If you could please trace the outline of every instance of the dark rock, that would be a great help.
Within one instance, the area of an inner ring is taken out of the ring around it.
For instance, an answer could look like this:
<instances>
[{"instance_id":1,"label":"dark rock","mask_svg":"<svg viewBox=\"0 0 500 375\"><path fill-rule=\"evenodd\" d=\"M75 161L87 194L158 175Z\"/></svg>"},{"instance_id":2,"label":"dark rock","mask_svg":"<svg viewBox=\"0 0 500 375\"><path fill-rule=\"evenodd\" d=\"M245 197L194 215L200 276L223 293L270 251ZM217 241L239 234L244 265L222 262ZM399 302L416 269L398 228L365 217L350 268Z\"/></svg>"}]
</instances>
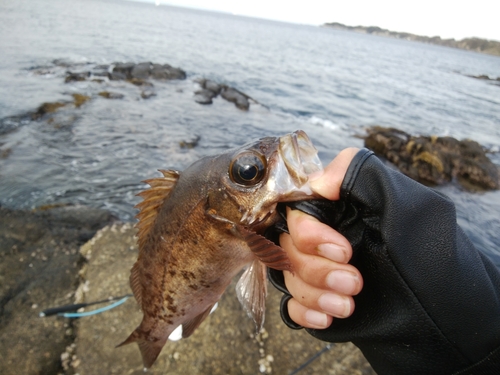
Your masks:
<instances>
[{"instance_id":1,"label":"dark rock","mask_svg":"<svg viewBox=\"0 0 500 375\"><path fill-rule=\"evenodd\" d=\"M185 79L187 74L182 69L173 67L168 64L160 65L162 64L153 64L149 62L144 62L137 64L132 63L116 63L110 73L108 73L108 78L111 80L128 80L132 83L137 84L136 82L140 82L151 78L161 80L166 80Z\"/></svg>"},{"instance_id":2,"label":"dark rock","mask_svg":"<svg viewBox=\"0 0 500 375\"><path fill-rule=\"evenodd\" d=\"M398 129L375 126L369 129L365 142L365 146L388 160L398 167L403 173L420 182L432 185L447 183L455 179L467 190L496 190L500 188L499 181L499 169L487 156L482 146L471 140L464 140L460 141L451 137L423 136L412 136Z\"/></svg>"},{"instance_id":3,"label":"dark rock","mask_svg":"<svg viewBox=\"0 0 500 375\"><path fill-rule=\"evenodd\" d=\"M217 96L217 94L210 90L204 89L197 91L195 93L194 99L197 103L202 104L212 104L213 102L213 98Z\"/></svg>"},{"instance_id":4,"label":"dark rock","mask_svg":"<svg viewBox=\"0 0 500 375\"><path fill-rule=\"evenodd\" d=\"M88 101L89 99L90 101L90 96L85 95L76 93L72 94L74 100L74 104L76 108L78 108Z\"/></svg>"},{"instance_id":5,"label":"dark rock","mask_svg":"<svg viewBox=\"0 0 500 375\"><path fill-rule=\"evenodd\" d=\"M65 83L81 81L85 81L91 74L89 71L76 73L70 72L69 71L66 73L65 82Z\"/></svg>"},{"instance_id":6,"label":"dark rock","mask_svg":"<svg viewBox=\"0 0 500 375\"><path fill-rule=\"evenodd\" d=\"M116 72L112 71L114 72L108 73L108 78L111 80L127 80L128 78L126 74L121 72Z\"/></svg>"},{"instance_id":7,"label":"dark rock","mask_svg":"<svg viewBox=\"0 0 500 375\"><path fill-rule=\"evenodd\" d=\"M102 91L98 93L98 95L107 99L121 99L125 96L123 94L119 93L112 92L106 91Z\"/></svg>"},{"instance_id":8,"label":"dark rock","mask_svg":"<svg viewBox=\"0 0 500 375\"><path fill-rule=\"evenodd\" d=\"M147 81L144 79L137 78L133 78L129 80L128 81L128 82L133 84L137 86L146 86L153 87L153 84L148 81Z\"/></svg>"},{"instance_id":9,"label":"dark rock","mask_svg":"<svg viewBox=\"0 0 500 375\"><path fill-rule=\"evenodd\" d=\"M237 108L244 110L248 110L250 105L250 100L257 103L254 99L232 87L223 84L219 84L214 81L206 79L199 79L194 81L200 86L201 90L195 91L194 100L200 104L212 104L214 99L220 94L224 99L235 104Z\"/></svg>"},{"instance_id":10,"label":"dark rock","mask_svg":"<svg viewBox=\"0 0 500 375\"><path fill-rule=\"evenodd\" d=\"M110 65L97 65L99 66L95 66L92 70L92 74L93 76L106 77L108 76L109 66Z\"/></svg>"},{"instance_id":11,"label":"dark rock","mask_svg":"<svg viewBox=\"0 0 500 375\"><path fill-rule=\"evenodd\" d=\"M214 81L206 79L203 80L199 82L203 88L212 92L216 95L220 94L222 87L223 86L219 84Z\"/></svg>"},{"instance_id":12,"label":"dark rock","mask_svg":"<svg viewBox=\"0 0 500 375\"><path fill-rule=\"evenodd\" d=\"M182 80L186 78L186 73L182 69L173 67L168 64L161 65L159 64L153 64L151 71L151 77L155 79L162 80Z\"/></svg>"},{"instance_id":13,"label":"dark rock","mask_svg":"<svg viewBox=\"0 0 500 375\"><path fill-rule=\"evenodd\" d=\"M111 75L116 74L116 77L120 77L123 76L126 77L121 79L130 79L132 78L131 73L132 69L134 68L135 64L131 62L126 62L128 63L117 63L114 65Z\"/></svg>"},{"instance_id":14,"label":"dark rock","mask_svg":"<svg viewBox=\"0 0 500 375\"><path fill-rule=\"evenodd\" d=\"M201 90L196 91L195 94L194 99L197 103L202 104L212 104L214 98L218 96L222 88L222 86L214 81L206 79L199 79L194 82L199 83Z\"/></svg>"},{"instance_id":15,"label":"dark rock","mask_svg":"<svg viewBox=\"0 0 500 375\"><path fill-rule=\"evenodd\" d=\"M180 147L186 149L191 149L197 146L199 141L202 138L199 136L195 136L194 139L190 140L183 140L179 142Z\"/></svg>"},{"instance_id":16,"label":"dark rock","mask_svg":"<svg viewBox=\"0 0 500 375\"><path fill-rule=\"evenodd\" d=\"M151 89L146 89L141 92L141 98L144 99L148 99L156 95L155 91Z\"/></svg>"},{"instance_id":17,"label":"dark rock","mask_svg":"<svg viewBox=\"0 0 500 375\"><path fill-rule=\"evenodd\" d=\"M32 118L33 120L38 119L47 114L53 113L58 110L58 109L67 105L69 103L65 102L48 102L41 105L40 105L36 111L32 114Z\"/></svg>"},{"instance_id":18,"label":"dark rock","mask_svg":"<svg viewBox=\"0 0 500 375\"><path fill-rule=\"evenodd\" d=\"M249 97L241 92L231 87L225 86L224 86L221 91L221 96L226 100L230 102L233 102L236 106L238 108L242 110L248 110L250 105L249 101Z\"/></svg>"},{"instance_id":19,"label":"dark rock","mask_svg":"<svg viewBox=\"0 0 500 375\"><path fill-rule=\"evenodd\" d=\"M73 321L58 317L39 318L38 313L43 309L73 303L73 296L79 281L80 260L79 247L100 228L114 220L109 213L79 206L73 206L33 212L11 210L0 206L0 373L4 375L25 374L29 375L48 374L57 374L61 369L61 355L73 341L75 335Z\"/></svg>"},{"instance_id":20,"label":"dark rock","mask_svg":"<svg viewBox=\"0 0 500 375\"><path fill-rule=\"evenodd\" d=\"M150 75L150 72L152 68L152 63L148 62L144 62L133 66L132 70L131 71L131 78L134 79L148 79Z\"/></svg>"}]
</instances>

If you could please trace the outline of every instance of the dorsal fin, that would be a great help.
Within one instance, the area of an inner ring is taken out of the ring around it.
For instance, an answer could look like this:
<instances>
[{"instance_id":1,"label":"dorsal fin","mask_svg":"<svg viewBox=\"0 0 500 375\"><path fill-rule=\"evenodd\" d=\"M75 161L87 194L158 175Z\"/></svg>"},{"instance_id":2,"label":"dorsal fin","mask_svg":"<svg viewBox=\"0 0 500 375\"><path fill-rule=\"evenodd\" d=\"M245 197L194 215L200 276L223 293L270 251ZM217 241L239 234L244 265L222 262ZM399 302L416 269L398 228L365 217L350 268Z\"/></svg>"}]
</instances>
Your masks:
<instances>
[{"instance_id":1,"label":"dorsal fin","mask_svg":"<svg viewBox=\"0 0 500 375\"><path fill-rule=\"evenodd\" d=\"M138 240L139 250L141 250L153 223L155 220L160 207L170 194L173 188L176 184L180 176L180 172L173 170L159 170L164 176L143 181L151 186L149 189L143 191L136 195L142 197L143 201L134 207L140 210L136 217L140 221L135 225L138 230L137 236Z\"/></svg>"},{"instance_id":2,"label":"dorsal fin","mask_svg":"<svg viewBox=\"0 0 500 375\"><path fill-rule=\"evenodd\" d=\"M151 186L149 189L143 191L137 195L142 197L144 200L134 207L140 210L136 217L140 221L136 224L139 250L139 256L141 255L146 239L159 211L159 208L168 197L179 179L180 173L174 170L160 170L164 177L150 179L143 181ZM142 309L142 278L140 262L137 261L132 268L129 280L135 298Z\"/></svg>"}]
</instances>

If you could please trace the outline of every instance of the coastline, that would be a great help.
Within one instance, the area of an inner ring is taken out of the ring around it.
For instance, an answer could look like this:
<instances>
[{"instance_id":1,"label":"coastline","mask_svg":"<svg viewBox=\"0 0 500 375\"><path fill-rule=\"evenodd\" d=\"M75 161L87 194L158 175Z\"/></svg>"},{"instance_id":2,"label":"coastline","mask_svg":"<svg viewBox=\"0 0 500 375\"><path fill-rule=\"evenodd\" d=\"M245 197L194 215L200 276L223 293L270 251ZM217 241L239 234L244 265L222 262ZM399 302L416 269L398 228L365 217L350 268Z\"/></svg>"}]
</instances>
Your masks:
<instances>
[{"instance_id":1,"label":"coastline","mask_svg":"<svg viewBox=\"0 0 500 375\"><path fill-rule=\"evenodd\" d=\"M395 38L400 39L438 45L455 48L467 50L475 52L483 53L495 56L500 56L500 42L498 41L484 39L473 37L465 38L460 40L450 39L442 39L441 37L437 36L430 37L417 35L410 33L393 31L374 26L350 26L335 22L322 24L324 25L321 26L333 28L338 30L351 31L359 33Z\"/></svg>"}]
</instances>

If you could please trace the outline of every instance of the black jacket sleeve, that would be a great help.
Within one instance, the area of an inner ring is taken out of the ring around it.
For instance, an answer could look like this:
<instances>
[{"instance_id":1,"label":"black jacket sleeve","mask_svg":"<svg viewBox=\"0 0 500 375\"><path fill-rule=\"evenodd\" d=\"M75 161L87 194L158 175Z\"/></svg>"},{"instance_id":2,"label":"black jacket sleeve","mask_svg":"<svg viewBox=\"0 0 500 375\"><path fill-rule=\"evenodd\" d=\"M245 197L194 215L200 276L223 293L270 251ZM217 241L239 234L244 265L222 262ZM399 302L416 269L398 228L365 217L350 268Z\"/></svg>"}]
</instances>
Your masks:
<instances>
[{"instance_id":1,"label":"black jacket sleeve","mask_svg":"<svg viewBox=\"0 0 500 375\"><path fill-rule=\"evenodd\" d=\"M315 216L344 235L353 245L353 256L350 263L359 269L364 279L364 289L355 299L356 307L352 316L345 319L335 319L330 327L324 330L308 329L310 334L324 341L335 342L351 341L359 348L378 374L424 374L428 375L475 374L500 374L500 272L486 256L476 250L457 223L454 204L446 197L388 168L368 150L361 150L351 162L341 188L341 199L335 202L327 201L295 202L292 206ZM270 275L272 283L286 294L282 302L282 317L289 326L296 328L287 313L285 302L289 299L281 272L271 270Z\"/></svg>"}]
</instances>

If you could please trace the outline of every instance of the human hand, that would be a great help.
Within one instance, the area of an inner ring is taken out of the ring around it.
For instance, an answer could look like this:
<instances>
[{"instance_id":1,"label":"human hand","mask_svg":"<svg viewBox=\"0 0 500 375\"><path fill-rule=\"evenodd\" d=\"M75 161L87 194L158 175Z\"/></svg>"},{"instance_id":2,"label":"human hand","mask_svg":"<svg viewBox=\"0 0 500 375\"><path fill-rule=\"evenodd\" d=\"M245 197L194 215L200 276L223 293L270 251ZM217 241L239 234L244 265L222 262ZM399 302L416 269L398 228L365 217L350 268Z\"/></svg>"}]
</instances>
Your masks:
<instances>
[{"instance_id":1,"label":"human hand","mask_svg":"<svg viewBox=\"0 0 500 375\"><path fill-rule=\"evenodd\" d=\"M294 274L284 271L285 284L293 298L288 301L288 312L292 320L303 327L321 329L327 328L332 322L333 317L340 318L346 318L354 312L354 301L352 297L361 291L363 284L362 276L356 268L348 263L352 255L352 247L346 238L330 227L320 222L316 219L298 210L292 210L287 208L287 222L290 234L281 234L280 239L280 244L286 251L294 268ZM313 190L329 200L338 200L340 196L340 187L348 167L353 158L359 150L355 148L344 149L321 173L311 176L310 183Z\"/></svg>"}]
</instances>

